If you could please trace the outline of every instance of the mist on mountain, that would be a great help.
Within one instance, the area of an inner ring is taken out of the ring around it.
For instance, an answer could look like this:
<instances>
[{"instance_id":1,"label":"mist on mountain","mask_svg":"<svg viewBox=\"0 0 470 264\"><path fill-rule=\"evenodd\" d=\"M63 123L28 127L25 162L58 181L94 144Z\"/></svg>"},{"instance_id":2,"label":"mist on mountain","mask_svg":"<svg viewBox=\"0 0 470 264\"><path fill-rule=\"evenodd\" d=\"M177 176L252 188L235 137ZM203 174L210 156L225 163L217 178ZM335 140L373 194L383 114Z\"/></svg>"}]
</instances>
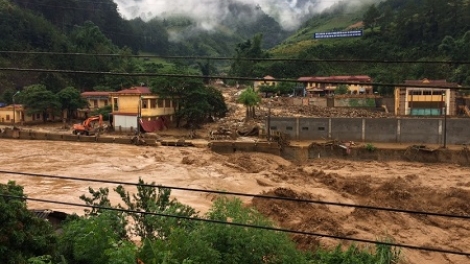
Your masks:
<instances>
[{"instance_id":1,"label":"mist on mountain","mask_svg":"<svg viewBox=\"0 0 470 264\"><path fill-rule=\"evenodd\" d=\"M124 18L129 19L139 17L145 21L158 17L162 19L173 16L183 16L188 17L197 22L198 26L206 30L210 30L221 24L225 24L227 20L232 19L244 20L246 22L257 19L258 14L265 14L273 18L280 24L283 29L288 31L297 29L302 23L312 15L320 12L340 1L328 0L227 0L223 1L217 0L201 0L197 1L177 0L168 1L166 0L114 0L118 5L119 11Z\"/></svg>"}]
</instances>

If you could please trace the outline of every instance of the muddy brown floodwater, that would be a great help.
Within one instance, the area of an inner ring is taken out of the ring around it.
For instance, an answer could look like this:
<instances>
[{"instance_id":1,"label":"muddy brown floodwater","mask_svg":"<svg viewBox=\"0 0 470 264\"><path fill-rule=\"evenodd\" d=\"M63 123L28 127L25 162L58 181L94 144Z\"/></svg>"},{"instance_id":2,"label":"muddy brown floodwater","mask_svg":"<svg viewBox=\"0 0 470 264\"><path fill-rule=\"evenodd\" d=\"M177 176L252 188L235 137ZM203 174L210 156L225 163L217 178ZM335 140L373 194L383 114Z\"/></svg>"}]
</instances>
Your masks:
<instances>
[{"instance_id":1,"label":"muddy brown floodwater","mask_svg":"<svg viewBox=\"0 0 470 264\"><path fill-rule=\"evenodd\" d=\"M169 186L231 191L257 194L263 192L275 195L345 203L378 206L470 216L470 168L456 165L400 162L355 162L344 160L319 159L300 166L273 155L256 153L238 153L230 155L219 155L205 148L143 147L127 145L41 141L1 140L0 164L1 170L66 176L137 183L140 177L145 181ZM276 221L281 227L311 232L372 240L390 236L397 243L419 246L441 248L455 251L470 252L470 220L464 219L417 215L341 207L243 198L246 203L253 205L264 214ZM24 186L27 197L75 203L82 203L78 196L88 193L88 187L98 188L107 186L111 190L117 185L91 182L52 179L5 174L0 174L0 182L5 183L11 179ZM402 249L403 263L470 263L470 258L463 256L406 249ZM173 191L172 195L183 203L191 205L204 214L210 206L214 196L204 193ZM320 245L332 248L339 243L347 246L349 242L316 237L293 236L294 240L303 248ZM27 202L30 209L49 209L72 213L82 214L84 208L34 202ZM115 205L119 202L118 196L112 192L110 198ZM127 190L134 191L128 185Z\"/></svg>"}]
</instances>

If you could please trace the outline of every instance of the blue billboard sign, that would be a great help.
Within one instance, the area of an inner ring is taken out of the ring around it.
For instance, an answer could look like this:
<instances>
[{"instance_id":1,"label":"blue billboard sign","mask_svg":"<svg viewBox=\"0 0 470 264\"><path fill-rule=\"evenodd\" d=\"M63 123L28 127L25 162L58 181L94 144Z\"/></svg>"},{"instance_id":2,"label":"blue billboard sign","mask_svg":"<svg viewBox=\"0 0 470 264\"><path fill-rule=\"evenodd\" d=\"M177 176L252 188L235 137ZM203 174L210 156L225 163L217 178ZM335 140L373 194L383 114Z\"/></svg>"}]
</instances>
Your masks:
<instances>
[{"instance_id":1,"label":"blue billboard sign","mask_svg":"<svg viewBox=\"0 0 470 264\"><path fill-rule=\"evenodd\" d=\"M320 39L335 38L354 37L361 37L363 34L363 30L355 30L351 31L344 31L326 32L322 32L314 33L314 39Z\"/></svg>"}]
</instances>

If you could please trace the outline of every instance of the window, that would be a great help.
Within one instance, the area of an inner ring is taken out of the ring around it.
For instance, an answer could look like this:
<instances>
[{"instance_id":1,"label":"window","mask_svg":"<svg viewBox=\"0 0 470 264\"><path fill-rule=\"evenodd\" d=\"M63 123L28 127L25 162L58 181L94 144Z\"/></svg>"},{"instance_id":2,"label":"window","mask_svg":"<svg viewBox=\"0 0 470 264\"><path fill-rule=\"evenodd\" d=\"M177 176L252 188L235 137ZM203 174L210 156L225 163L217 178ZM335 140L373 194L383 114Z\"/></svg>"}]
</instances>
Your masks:
<instances>
[{"instance_id":1,"label":"window","mask_svg":"<svg viewBox=\"0 0 470 264\"><path fill-rule=\"evenodd\" d=\"M170 108L171 107L171 103L170 99L165 99L165 106L166 108Z\"/></svg>"},{"instance_id":2,"label":"window","mask_svg":"<svg viewBox=\"0 0 470 264\"><path fill-rule=\"evenodd\" d=\"M293 127L288 126L287 128L286 126L286 130L291 130L289 131L293 130Z\"/></svg>"},{"instance_id":3,"label":"window","mask_svg":"<svg viewBox=\"0 0 470 264\"><path fill-rule=\"evenodd\" d=\"M6 120L9 121L10 119L10 115L6 115Z\"/></svg>"},{"instance_id":4,"label":"window","mask_svg":"<svg viewBox=\"0 0 470 264\"><path fill-rule=\"evenodd\" d=\"M318 127L319 132L320 131L324 131L325 129L325 127Z\"/></svg>"},{"instance_id":5,"label":"window","mask_svg":"<svg viewBox=\"0 0 470 264\"><path fill-rule=\"evenodd\" d=\"M154 99L150 99L150 108L156 108L156 101L158 100Z\"/></svg>"},{"instance_id":6,"label":"window","mask_svg":"<svg viewBox=\"0 0 470 264\"><path fill-rule=\"evenodd\" d=\"M164 106L164 100L162 99L158 99L158 106L159 108L163 108Z\"/></svg>"},{"instance_id":7,"label":"window","mask_svg":"<svg viewBox=\"0 0 470 264\"><path fill-rule=\"evenodd\" d=\"M104 106L107 106L108 104L108 100L103 100L104 104Z\"/></svg>"},{"instance_id":8,"label":"window","mask_svg":"<svg viewBox=\"0 0 470 264\"><path fill-rule=\"evenodd\" d=\"M93 100L93 106L94 108L98 108L98 100Z\"/></svg>"},{"instance_id":9,"label":"window","mask_svg":"<svg viewBox=\"0 0 470 264\"><path fill-rule=\"evenodd\" d=\"M409 91L409 95L422 95L422 91L418 90L411 90L413 91Z\"/></svg>"},{"instance_id":10,"label":"window","mask_svg":"<svg viewBox=\"0 0 470 264\"><path fill-rule=\"evenodd\" d=\"M118 109L118 98L113 98L113 101L114 109L112 110L117 111L118 111L119 107Z\"/></svg>"},{"instance_id":11,"label":"window","mask_svg":"<svg viewBox=\"0 0 470 264\"><path fill-rule=\"evenodd\" d=\"M277 130L277 127L275 126L271 126L270 129L273 130Z\"/></svg>"},{"instance_id":12,"label":"window","mask_svg":"<svg viewBox=\"0 0 470 264\"><path fill-rule=\"evenodd\" d=\"M432 95L432 91L423 91L423 95Z\"/></svg>"},{"instance_id":13,"label":"window","mask_svg":"<svg viewBox=\"0 0 470 264\"><path fill-rule=\"evenodd\" d=\"M148 108L148 100L146 99L142 99L142 108Z\"/></svg>"},{"instance_id":14,"label":"window","mask_svg":"<svg viewBox=\"0 0 470 264\"><path fill-rule=\"evenodd\" d=\"M304 131L308 131L310 129L307 127L302 127L303 132Z\"/></svg>"}]
</instances>

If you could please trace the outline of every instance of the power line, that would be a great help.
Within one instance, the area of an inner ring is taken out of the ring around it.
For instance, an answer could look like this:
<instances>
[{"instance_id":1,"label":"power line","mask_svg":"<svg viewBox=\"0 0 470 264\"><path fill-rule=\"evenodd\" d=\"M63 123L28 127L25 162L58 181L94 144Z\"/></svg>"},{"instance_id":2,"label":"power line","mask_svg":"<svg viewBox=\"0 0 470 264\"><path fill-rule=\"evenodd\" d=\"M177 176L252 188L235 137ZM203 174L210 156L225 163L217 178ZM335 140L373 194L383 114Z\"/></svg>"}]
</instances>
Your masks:
<instances>
[{"instance_id":1,"label":"power line","mask_svg":"<svg viewBox=\"0 0 470 264\"><path fill-rule=\"evenodd\" d=\"M439 213L435 212L430 212L410 210L392 208L361 205L316 200L274 196L235 192L190 188L170 186L146 184L142 184L125 182L108 180L92 179L81 178L66 176L58 176L43 174L20 172L0 170L0 173L33 177L41 177L45 178L67 180L89 182L93 182L113 184L122 185L139 186L157 188L166 188L175 190L195 192L237 196L244 197L250 197L254 198L278 200L307 203L355 208L362 209L366 209L380 211L384 211L402 213L444 217L470 220L470 216Z\"/></svg>"},{"instance_id":2,"label":"power line","mask_svg":"<svg viewBox=\"0 0 470 264\"><path fill-rule=\"evenodd\" d=\"M406 64L470 64L470 61L427 60L425 61L419 60L377 60L355 59L351 60L343 59L307 59L285 58L241 58L218 56L219 57L205 56L176 56L154 55L117 54L107 54L99 53L95 54L89 53L79 53L57 52L24 51L15 51L11 50L9 51L0 51L0 54L21 54L44 55L59 55L82 56L105 57L124 57L147 58L156 58L180 60L233 60L250 61L283 62L293 62L338 63L361 63Z\"/></svg>"},{"instance_id":3,"label":"power line","mask_svg":"<svg viewBox=\"0 0 470 264\"><path fill-rule=\"evenodd\" d=\"M0 196L8 198L34 201L39 202L56 204L99 209L123 212L128 213L151 215L172 218L209 223L226 225L249 228L280 232L294 234L311 236L324 237L334 239L373 244L377 244L395 247L406 248L410 249L442 253L465 256L470 257L470 252L462 252L436 248L416 246L407 244L396 243L380 241L376 241L365 239L347 237L325 234L301 231L279 228L247 224L200 218L167 214L153 212L149 212L126 209L87 205L68 202L64 202L42 199L16 196L0 194Z\"/></svg>"},{"instance_id":4,"label":"power line","mask_svg":"<svg viewBox=\"0 0 470 264\"><path fill-rule=\"evenodd\" d=\"M228 76L206 75L171 74L153 73L132 73L110 72L86 71L55 69L35 69L13 68L0 68L0 71L26 72L49 73L79 74L100 75L126 76L131 77L157 77L180 78L187 78L204 79L208 78L217 79L226 79L246 81L263 81L263 78L247 77L234 77ZM431 86L427 85L409 84L400 84L380 83L366 82L368 83L358 82L326 81L320 80L315 80L316 83L333 84L339 85L341 84L352 85L350 84L376 86L412 88L439 89L462 90L470 90L470 87L464 86L459 87L451 86L445 86L435 85ZM304 83L309 81L294 79L271 79L269 81L280 82Z\"/></svg>"}]
</instances>

